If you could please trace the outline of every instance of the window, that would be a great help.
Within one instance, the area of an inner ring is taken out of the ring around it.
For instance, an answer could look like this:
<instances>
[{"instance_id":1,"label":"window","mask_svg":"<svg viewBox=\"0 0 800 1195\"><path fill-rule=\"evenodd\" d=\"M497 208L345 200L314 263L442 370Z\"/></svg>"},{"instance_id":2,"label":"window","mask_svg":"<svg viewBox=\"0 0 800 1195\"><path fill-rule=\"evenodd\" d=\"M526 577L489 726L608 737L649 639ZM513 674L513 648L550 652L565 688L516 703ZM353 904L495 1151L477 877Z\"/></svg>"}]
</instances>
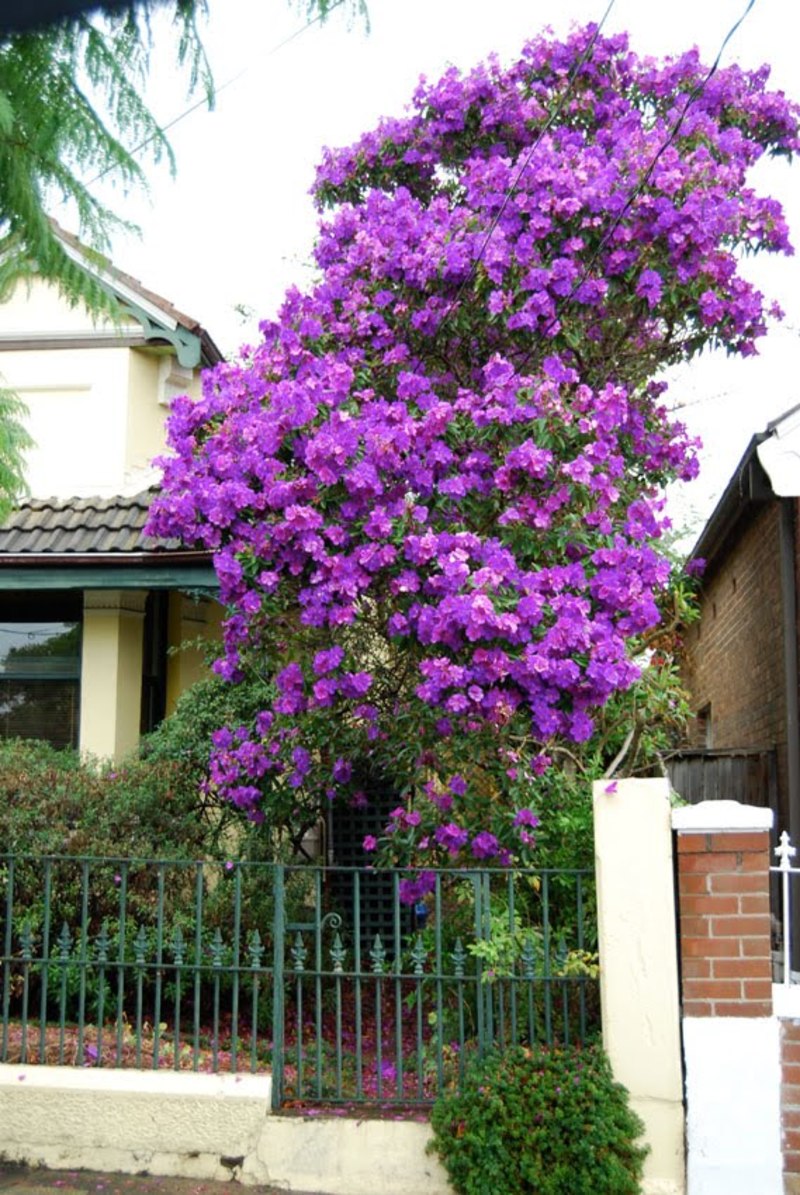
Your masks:
<instances>
[{"instance_id":1,"label":"window","mask_svg":"<svg viewBox=\"0 0 800 1195\"><path fill-rule=\"evenodd\" d=\"M25 618L18 602L0 605L0 736L7 738L15 737L44 739L57 747L78 747L81 640L81 620L71 595L66 607L59 610L56 603L33 599L25 603L28 612ZM45 617L48 605L53 616Z\"/></svg>"}]
</instances>

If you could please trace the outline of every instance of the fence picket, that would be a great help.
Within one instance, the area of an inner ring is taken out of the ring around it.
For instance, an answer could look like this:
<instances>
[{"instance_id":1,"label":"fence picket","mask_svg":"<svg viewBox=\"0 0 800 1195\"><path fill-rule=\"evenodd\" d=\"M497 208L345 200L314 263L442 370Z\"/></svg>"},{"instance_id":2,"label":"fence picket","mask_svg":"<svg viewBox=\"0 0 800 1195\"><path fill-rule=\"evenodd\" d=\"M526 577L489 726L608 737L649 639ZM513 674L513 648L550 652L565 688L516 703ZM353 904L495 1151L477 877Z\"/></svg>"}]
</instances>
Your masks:
<instances>
[{"instance_id":1,"label":"fence picket","mask_svg":"<svg viewBox=\"0 0 800 1195\"><path fill-rule=\"evenodd\" d=\"M179 1070L271 1070L275 1107L290 1101L428 1103L445 1087L462 1082L470 1057L507 1044L584 1039L598 1030L596 971L582 966L594 945L591 876L578 872L543 873L482 869L428 871L420 878L398 870L377 886L372 869L354 870L334 881L333 868L302 865L57 857L0 856L0 1015L0 1060Z\"/></svg>"}]
</instances>

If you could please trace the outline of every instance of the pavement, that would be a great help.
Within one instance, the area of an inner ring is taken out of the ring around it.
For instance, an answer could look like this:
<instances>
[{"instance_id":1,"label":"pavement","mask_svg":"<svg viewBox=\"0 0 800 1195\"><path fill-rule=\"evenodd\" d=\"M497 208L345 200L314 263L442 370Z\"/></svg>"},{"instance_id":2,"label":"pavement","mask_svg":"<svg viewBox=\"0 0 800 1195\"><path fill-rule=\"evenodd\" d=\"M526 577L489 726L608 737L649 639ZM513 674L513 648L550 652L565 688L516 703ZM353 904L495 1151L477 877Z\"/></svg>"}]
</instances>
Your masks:
<instances>
[{"instance_id":1,"label":"pavement","mask_svg":"<svg viewBox=\"0 0 800 1195\"><path fill-rule=\"evenodd\" d=\"M52 1195L56 1191L61 1195L285 1195L285 1189L262 1185L245 1186L234 1181L214 1181L144 1175L134 1175L78 1170L65 1171L36 1168L0 1162L0 1192L15 1191L30 1195ZM294 1195L316 1195L312 1192L295 1192Z\"/></svg>"}]
</instances>

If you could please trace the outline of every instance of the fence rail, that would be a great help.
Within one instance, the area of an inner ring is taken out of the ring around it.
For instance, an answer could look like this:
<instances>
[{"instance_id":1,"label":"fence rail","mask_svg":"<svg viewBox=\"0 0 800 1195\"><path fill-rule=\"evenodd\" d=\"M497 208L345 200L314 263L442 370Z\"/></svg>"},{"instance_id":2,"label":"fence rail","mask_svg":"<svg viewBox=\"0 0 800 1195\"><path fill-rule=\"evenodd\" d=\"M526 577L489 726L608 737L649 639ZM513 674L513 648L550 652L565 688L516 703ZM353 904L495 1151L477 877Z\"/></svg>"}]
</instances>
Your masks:
<instances>
[{"instance_id":1,"label":"fence rail","mask_svg":"<svg viewBox=\"0 0 800 1195\"><path fill-rule=\"evenodd\" d=\"M507 1043L584 1041L599 1028L593 876L581 871L460 870L417 873L227 861L209 862L0 855L0 1061L88 1066L272 1072L274 1102L429 1102L446 1086L460 1081L469 1056Z\"/></svg>"}]
</instances>

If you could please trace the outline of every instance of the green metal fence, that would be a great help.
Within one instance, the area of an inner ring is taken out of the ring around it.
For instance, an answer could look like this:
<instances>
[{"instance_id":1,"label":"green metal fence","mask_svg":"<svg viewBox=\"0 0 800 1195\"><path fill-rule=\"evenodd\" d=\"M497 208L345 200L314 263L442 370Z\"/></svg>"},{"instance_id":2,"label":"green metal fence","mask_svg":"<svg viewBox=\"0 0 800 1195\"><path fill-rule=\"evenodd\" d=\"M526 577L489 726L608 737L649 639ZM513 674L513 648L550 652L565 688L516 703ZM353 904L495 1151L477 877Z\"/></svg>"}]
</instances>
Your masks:
<instances>
[{"instance_id":1,"label":"green metal fence","mask_svg":"<svg viewBox=\"0 0 800 1195\"><path fill-rule=\"evenodd\" d=\"M167 861L0 855L0 1061L85 1066L272 1072L274 1107L331 1102L427 1103L460 1078L471 1055L511 1043L584 1041L598 1030L597 962L592 876L580 871L463 870L416 873L239 862Z\"/></svg>"}]
</instances>

